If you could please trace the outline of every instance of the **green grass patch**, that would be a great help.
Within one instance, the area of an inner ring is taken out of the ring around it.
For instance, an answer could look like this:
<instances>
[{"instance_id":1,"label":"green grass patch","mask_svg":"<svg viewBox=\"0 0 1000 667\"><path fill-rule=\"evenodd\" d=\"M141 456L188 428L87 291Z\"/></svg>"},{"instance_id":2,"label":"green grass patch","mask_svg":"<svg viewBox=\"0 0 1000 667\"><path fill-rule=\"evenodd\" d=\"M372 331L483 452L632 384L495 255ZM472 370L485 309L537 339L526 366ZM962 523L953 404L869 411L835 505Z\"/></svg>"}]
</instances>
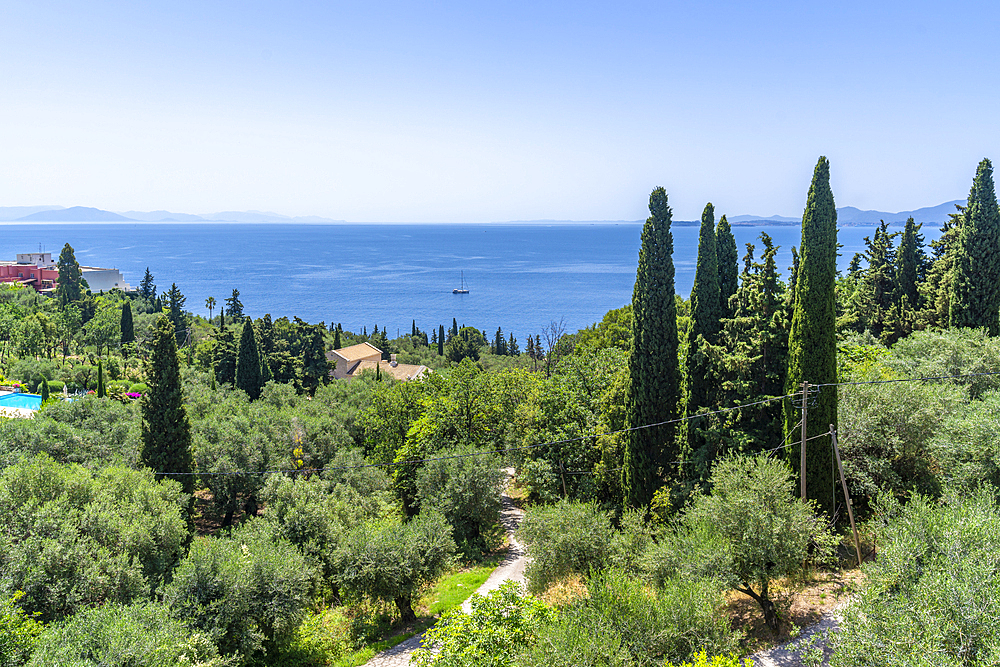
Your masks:
<instances>
[{"instance_id":1,"label":"green grass patch","mask_svg":"<svg viewBox=\"0 0 1000 667\"><path fill-rule=\"evenodd\" d=\"M377 655L423 632L436 623L438 616L460 605L485 582L502 558L504 554L494 554L477 566L455 569L442 577L433 585L415 606L419 618L415 624L403 627L396 621L390 626L384 609L378 606L369 607L363 612L355 607L353 614L363 614L353 620L356 626L359 618L365 618L371 625L367 632L375 631L371 641L354 650L349 649L351 630L351 613L346 608L326 609L310 616L298 631L296 639L286 654L275 663L283 667L299 667L321 665L332 667L360 667ZM379 633L385 638L377 639ZM384 637L394 632L399 634Z\"/></svg>"},{"instance_id":2,"label":"green grass patch","mask_svg":"<svg viewBox=\"0 0 1000 667\"><path fill-rule=\"evenodd\" d=\"M332 667L359 667L372 659L375 655L391 648L434 625L435 619L420 618L414 630L367 645L360 649L344 656L332 664Z\"/></svg>"},{"instance_id":3,"label":"green grass patch","mask_svg":"<svg viewBox=\"0 0 1000 667\"><path fill-rule=\"evenodd\" d=\"M492 555L480 565L470 568L454 572L441 578L422 598L422 603L432 616L439 615L459 606L475 592L486 580L502 559L501 555Z\"/></svg>"}]
</instances>

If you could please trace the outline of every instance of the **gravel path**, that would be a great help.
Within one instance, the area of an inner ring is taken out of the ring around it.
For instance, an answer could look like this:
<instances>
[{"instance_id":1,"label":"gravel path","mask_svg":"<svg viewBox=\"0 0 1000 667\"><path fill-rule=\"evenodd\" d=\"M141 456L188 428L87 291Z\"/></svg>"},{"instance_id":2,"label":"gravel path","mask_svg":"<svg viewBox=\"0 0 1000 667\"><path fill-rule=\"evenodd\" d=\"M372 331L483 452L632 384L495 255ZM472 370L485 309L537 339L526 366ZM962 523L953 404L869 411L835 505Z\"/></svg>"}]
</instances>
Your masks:
<instances>
[{"instance_id":1,"label":"gravel path","mask_svg":"<svg viewBox=\"0 0 1000 667\"><path fill-rule=\"evenodd\" d=\"M754 667L799 667L803 664L803 653L814 646L823 649L822 667L827 667L832 653L832 649L827 641L829 634L837 632L841 618L842 603L833 609L823 614L819 622L811 626L802 629L800 635L794 640L783 645L772 648L750 656L754 663Z\"/></svg>"},{"instance_id":2,"label":"gravel path","mask_svg":"<svg viewBox=\"0 0 1000 667\"><path fill-rule=\"evenodd\" d=\"M510 497L504 492L501 497L501 522L507 530L510 546L507 555L489 577L475 592L483 596L497 588L505 581L513 580L523 584L526 561L523 547L516 541L514 534L523 517L523 512L517 508ZM414 650L419 648L423 633L410 638L374 657L363 667L406 667ZM462 610L467 613L471 611L471 596L462 604ZM509 479L513 479L514 469L505 469Z\"/></svg>"}]
</instances>

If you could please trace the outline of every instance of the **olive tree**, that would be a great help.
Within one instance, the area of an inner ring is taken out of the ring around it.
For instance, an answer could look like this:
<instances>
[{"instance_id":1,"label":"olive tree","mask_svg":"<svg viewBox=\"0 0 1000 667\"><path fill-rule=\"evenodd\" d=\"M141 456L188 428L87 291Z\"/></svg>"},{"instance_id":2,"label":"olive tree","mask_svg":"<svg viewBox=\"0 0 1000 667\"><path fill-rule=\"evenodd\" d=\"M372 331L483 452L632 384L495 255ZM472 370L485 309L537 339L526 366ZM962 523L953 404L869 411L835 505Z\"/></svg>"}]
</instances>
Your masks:
<instances>
[{"instance_id":1,"label":"olive tree","mask_svg":"<svg viewBox=\"0 0 1000 667\"><path fill-rule=\"evenodd\" d=\"M187 535L184 513L186 500L177 481L167 480L155 483L152 473L111 466L94 472L75 464L60 464L43 453L6 467L0 479L0 555L0 598L24 590L20 605L29 612L40 612L40 621L58 620L87 606L149 598L179 558Z\"/></svg>"},{"instance_id":2,"label":"olive tree","mask_svg":"<svg viewBox=\"0 0 1000 667\"><path fill-rule=\"evenodd\" d=\"M450 564L455 547L450 528L443 516L437 513L420 514L406 523L366 524L353 531L335 556L336 581L345 589L395 604L404 623L416 620L412 605L413 598L423 587L437 579Z\"/></svg>"},{"instance_id":3,"label":"olive tree","mask_svg":"<svg viewBox=\"0 0 1000 667\"><path fill-rule=\"evenodd\" d=\"M314 587L314 571L294 546L276 534L272 526L261 520L253 520L220 537L195 539L187 556L176 568L171 582L164 588L163 597L176 616L185 620L192 630L207 634L223 653L251 658L269 650L291 636L305 615Z\"/></svg>"},{"instance_id":4,"label":"olive tree","mask_svg":"<svg viewBox=\"0 0 1000 667\"><path fill-rule=\"evenodd\" d=\"M811 505L801 502L794 493L795 485L791 468L783 461L762 456L750 457L739 455L721 459L715 465L710 480L711 494L698 497L682 517L681 524L688 528L699 526L702 533L727 553L728 572L720 572L734 588L757 601L771 630L778 632L778 618L768 590L771 580L799 572L809 558L817 559L829 556L833 544L824 522L815 514Z\"/></svg>"}]
</instances>

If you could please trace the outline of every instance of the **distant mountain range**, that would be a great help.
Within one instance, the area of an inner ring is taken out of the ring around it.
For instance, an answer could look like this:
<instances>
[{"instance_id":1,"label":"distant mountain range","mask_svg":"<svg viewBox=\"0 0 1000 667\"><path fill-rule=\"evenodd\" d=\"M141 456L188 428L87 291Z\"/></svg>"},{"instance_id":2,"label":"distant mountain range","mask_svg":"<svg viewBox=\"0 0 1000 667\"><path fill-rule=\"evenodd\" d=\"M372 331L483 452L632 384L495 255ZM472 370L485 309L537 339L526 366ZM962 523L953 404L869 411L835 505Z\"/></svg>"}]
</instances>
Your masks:
<instances>
[{"instance_id":1,"label":"distant mountain range","mask_svg":"<svg viewBox=\"0 0 1000 667\"><path fill-rule=\"evenodd\" d=\"M27 222L115 222L125 221L146 222L230 222L253 223L341 223L346 221L313 216L291 217L269 212L251 211L230 211L199 215L172 212L163 210L150 212L130 211L119 213L88 207L33 206L35 207L0 207L0 222L8 221Z\"/></svg>"},{"instance_id":2,"label":"distant mountain range","mask_svg":"<svg viewBox=\"0 0 1000 667\"><path fill-rule=\"evenodd\" d=\"M229 211L197 215L173 212L162 210L149 212L129 211L117 213L89 207L31 206L27 207L0 207L0 221L37 222L115 222L124 221L147 222L195 222L286 223L342 223L346 221L314 216L290 217L271 212L251 211ZM874 226L883 220L891 224L902 224L911 216L917 223L942 224L955 209L955 205L964 205L966 200L955 200L935 206L893 213L871 210L862 210L850 206L838 208L838 226ZM774 215L765 217L750 215L726 216L731 225L746 226L796 226L802 221L798 218ZM510 221L518 223L565 223L586 224L579 221L534 220L530 221ZM701 221L687 221L675 220L674 224L681 226L699 225ZM642 222L638 221L592 221L604 224L611 222Z\"/></svg>"}]
</instances>

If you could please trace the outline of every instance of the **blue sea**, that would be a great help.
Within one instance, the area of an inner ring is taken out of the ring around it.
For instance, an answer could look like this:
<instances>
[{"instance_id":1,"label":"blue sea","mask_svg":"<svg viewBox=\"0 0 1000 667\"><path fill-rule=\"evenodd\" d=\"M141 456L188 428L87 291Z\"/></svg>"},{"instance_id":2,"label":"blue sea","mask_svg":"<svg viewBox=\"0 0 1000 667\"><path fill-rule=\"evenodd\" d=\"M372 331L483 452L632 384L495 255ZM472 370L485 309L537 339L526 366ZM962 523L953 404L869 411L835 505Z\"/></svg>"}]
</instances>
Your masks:
<instances>
[{"instance_id":1,"label":"blue sea","mask_svg":"<svg viewBox=\"0 0 1000 667\"><path fill-rule=\"evenodd\" d=\"M207 316L205 301L210 295L220 303L237 288L248 315L298 316L309 322L341 323L347 331L385 327L390 334L409 331L413 319L423 331L456 321L493 333L498 327L522 340L561 319L570 333L599 321L608 310L630 303L640 243L641 224L344 224L0 223L0 260L13 260L18 252L50 251L55 258L68 241L82 265L118 268L135 288L148 266L161 292L175 282L187 298L186 309ZM673 226L677 292L688 297L693 283L698 237L698 226ZM733 227L741 258L749 241L760 251L759 234L765 230L780 247L778 266L784 271L791 263L790 247L801 243L799 227ZM845 269L854 253L864 250L863 238L874 233L874 227L840 228L840 269ZM469 294L452 294L464 276ZM936 227L923 230L928 240L940 234Z\"/></svg>"}]
</instances>

